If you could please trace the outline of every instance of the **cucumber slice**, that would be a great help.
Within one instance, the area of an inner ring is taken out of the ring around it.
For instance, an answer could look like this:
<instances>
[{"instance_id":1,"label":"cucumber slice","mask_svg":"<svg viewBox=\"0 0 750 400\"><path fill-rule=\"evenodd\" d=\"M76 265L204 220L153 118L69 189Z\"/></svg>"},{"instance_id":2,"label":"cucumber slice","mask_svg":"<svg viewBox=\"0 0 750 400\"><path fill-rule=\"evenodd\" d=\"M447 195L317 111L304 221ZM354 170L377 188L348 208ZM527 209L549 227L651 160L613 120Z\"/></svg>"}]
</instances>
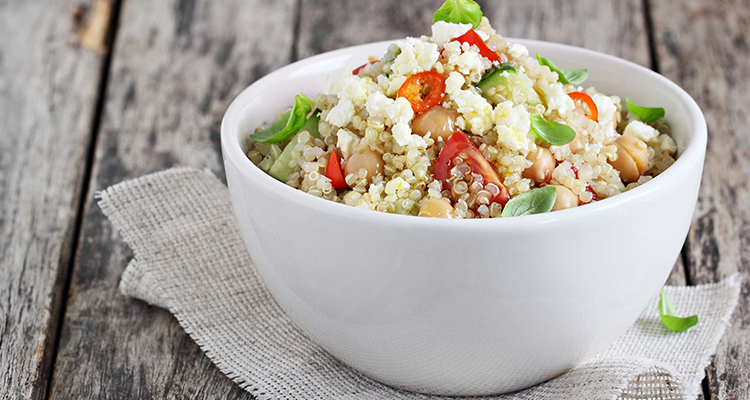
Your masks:
<instances>
[{"instance_id":1,"label":"cucumber slice","mask_svg":"<svg viewBox=\"0 0 750 400\"><path fill-rule=\"evenodd\" d=\"M289 167L289 163L291 160L291 154L298 141L299 133L294 135L286 146L276 159L268 171L268 174L280 181L285 182L291 174L293 170ZM310 116L300 130L300 132L307 131L312 137L317 138L321 137L318 128L320 120L320 111L316 111Z\"/></svg>"},{"instance_id":2,"label":"cucumber slice","mask_svg":"<svg viewBox=\"0 0 750 400\"><path fill-rule=\"evenodd\" d=\"M504 101L511 100L517 104L521 104L536 105L541 103L541 100L534 88L534 82L525 73L518 71L514 68L510 69L505 69L501 68L491 73L482 79L477 85L484 97L493 104L498 104Z\"/></svg>"}]
</instances>

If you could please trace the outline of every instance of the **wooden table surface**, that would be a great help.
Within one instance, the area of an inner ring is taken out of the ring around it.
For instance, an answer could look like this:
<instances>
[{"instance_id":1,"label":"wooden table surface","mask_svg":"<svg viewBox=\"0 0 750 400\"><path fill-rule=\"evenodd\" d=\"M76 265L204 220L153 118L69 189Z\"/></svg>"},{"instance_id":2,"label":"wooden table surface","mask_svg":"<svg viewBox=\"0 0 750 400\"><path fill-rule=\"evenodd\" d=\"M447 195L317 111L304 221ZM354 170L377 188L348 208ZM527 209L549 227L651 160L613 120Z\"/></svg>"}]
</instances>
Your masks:
<instances>
[{"instance_id":1,"label":"wooden table surface","mask_svg":"<svg viewBox=\"0 0 750 400\"><path fill-rule=\"evenodd\" d=\"M216 369L168 312L122 296L118 291L118 279L132 254L96 205L95 192L120 181L178 165L206 168L223 177L218 128L224 111L234 96L257 78L292 61L318 53L360 43L429 33L432 14L442 0L399 1L245 0L0 0L0 398L67 399L98 398L252 398ZM691 231L670 279L671 283L691 285L716 281L738 270L745 280L738 309L702 384L704 398L750 399L750 157L750 6L746 0L490 0L481 2L485 14L502 35L566 43L616 55L658 71L679 84L697 100L707 117L709 137L702 187Z\"/></svg>"}]
</instances>

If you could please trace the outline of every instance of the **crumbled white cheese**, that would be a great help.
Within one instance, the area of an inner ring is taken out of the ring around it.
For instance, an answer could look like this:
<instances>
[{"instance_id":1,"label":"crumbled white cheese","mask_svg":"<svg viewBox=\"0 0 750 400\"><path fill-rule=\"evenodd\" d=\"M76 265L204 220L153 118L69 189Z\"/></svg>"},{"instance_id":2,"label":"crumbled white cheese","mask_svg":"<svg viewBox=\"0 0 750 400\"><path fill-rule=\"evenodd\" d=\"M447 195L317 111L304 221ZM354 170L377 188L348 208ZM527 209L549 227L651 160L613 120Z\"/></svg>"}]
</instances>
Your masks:
<instances>
[{"instance_id":1,"label":"crumbled white cheese","mask_svg":"<svg viewBox=\"0 0 750 400\"><path fill-rule=\"evenodd\" d=\"M339 100L339 101L329 112L326 117L326 121L337 127L344 127L348 125L355 113L354 106L351 100L347 98Z\"/></svg>"},{"instance_id":2,"label":"crumbled white cheese","mask_svg":"<svg viewBox=\"0 0 750 400\"><path fill-rule=\"evenodd\" d=\"M386 90L386 95L391 97L395 97L403 84L407 78L406 76L396 76L391 79L389 84Z\"/></svg>"},{"instance_id":3,"label":"crumbled white cheese","mask_svg":"<svg viewBox=\"0 0 750 400\"><path fill-rule=\"evenodd\" d=\"M508 52L514 59L519 59L528 55L528 49L524 46L520 44L513 44L508 47Z\"/></svg>"},{"instance_id":4,"label":"crumbled white cheese","mask_svg":"<svg viewBox=\"0 0 750 400\"><path fill-rule=\"evenodd\" d=\"M616 129L616 113L618 112L613 99L609 96L598 94L594 94L590 96L596 105L598 112L598 123L601 125L607 125L613 129Z\"/></svg>"},{"instance_id":5,"label":"crumbled white cheese","mask_svg":"<svg viewBox=\"0 0 750 400\"><path fill-rule=\"evenodd\" d=\"M517 151L524 155L528 154L533 139L530 135L530 115L522 105L516 105L511 101L505 101L497 105L494 111L496 130L498 134L498 144L514 151Z\"/></svg>"},{"instance_id":6,"label":"crumbled white cheese","mask_svg":"<svg viewBox=\"0 0 750 400\"><path fill-rule=\"evenodd\" d=\"M359 141L359 137L350 131L346 129L340 129L337 133L337 146L341 151L341 155L344 159L348 159L354 152Z\"/></svg>"},{"instance_id":7,"label":"crumbled white cheese","mask_svg":"<svg viewBox=\"0 0 750 400\"><path fill-rule=\"evenodd\" d=\"M565 116L567 113L575 108L575 102L567 94L564 90L562 84L558 83L554 83L542 88L543 93L548 107L548 111L557 111L561 116Z\"/></svg>"},{"instance_id":8,"label":"crumbled white cheese","mask_svg":"<svg viewBox=\"0 0 750 400\"><path fill-rule=\"evenodd\" d=\"M439 46L441 46L453 39L462 35L471 29L472 25L468 24L458 24L442 21L438 21L432 25L432 36L431 40Z\"/></svg>"},{"instance_id":9,"label":"crumbled white cheese","mask_svg":"<svg viewBox=\"0 0 750 400\"><path fill-rule=\"evenodd\" d=\"M378 119L382 119L384 122L388 117L386 110L387 107L394 103L394 100L387 97L383 93L379 92L375 92L368 96L365 106L367 112L371 118Z\"/></svg>"},{"instance_id":10,"label":"crumbled white cheese","mask_svg":"<svg viewBox=\"0 0 750 400\"><path fill-rule=\"evenodd\" d=\"M640 121L631 121L626 127L624 131L624 135L633 136L641 140L646 143L648 143L655 139L659 136L659 132L652 127Z\"/></svg>"},{"instance_id":11,"label":"crumbled white cheese","mask_svg":"<svg viewBox=\"0 0 750 400\"><path fill-rule=\"evenodd\" d=\"M474 45L470 45L467 43L451 42L446 44L444 54L447 58L446 67L449 70L457 70L467 76L472 75L481 77L485 70L491 66L491 62L480 55L478 48Z\"/></svg>"},{"instance_id":12,"label":"crumbled white cheese","mask_svg":"<svg viewBox=\"0 0 750 400\"><path fill-rule=\"evenodd\" d=\"M439 57L438 47L435 43L425 42L421 40L413 38L406 38L405 40L401 40L396 43L402 51L396 58L391 66L391 70L397 75L412 75L419 72L431 70L433 66Z\"/></svg>"},{"instance_id":13,"label":"crumbled white cheese","mask_svg":"<svg viewBox=\"0 0 750 400\"><path fill-rule=\"evenodd\" d=\"M364 105L368 94L368 86L366 80L355 75L349 75L346 79L339 97L342 98L347 98L351 100L355 106L360 107Z\"/></svg>"},{"instance_id":14,"label":"crumbled white cheese","mask_svg":"<svg viewBox=\"0 0 750 400\"><path fill-rule=\"evenodd\" d=\"M347 68L341 68L343 69L336 70L325 77L323 89L322 93L328 95L339 95L342 91L346 83L346 79L352 76L351 70Z\"/></svg>"},{"instance_id":15,"label":"crumbled white cheese","mask_svg":"<svg viewBox=\"0 0 750 400\"><path fill-rule=\"evenodd\" d=\"M461 89L465 82L464 76L459 73L454 71L455 72L451 72L446 80L446 92L449 96L456 95L457 91Z\"/></svg>"},{"instance_id":16,"label":"crumbled white cheese","mask_svg":"<svg viewBox=\"0 0 750 400\"><path fill-rule=\"evenodd\" d=\"M403 97L399 97L390 105L386 107L386 113L392 125L392 135L397 144L404 146L408 145L411 140L411 131L410 122L414 115L410 102Z\"/></svg>"},{"instance_id":17,"label":"crumbled white cheese","mask_svg":"<svg viewBox=\"0 0 750 400\"><path fill-rule=\"evenodd\" d=\"M457 90L453 95L449 96L455 103L458 111L463 117L467 128L473 133L479 135L483 135L492 128L493 122L493 109L486 99L479 94L469 90Z\"/></svg>"}]
</instances>

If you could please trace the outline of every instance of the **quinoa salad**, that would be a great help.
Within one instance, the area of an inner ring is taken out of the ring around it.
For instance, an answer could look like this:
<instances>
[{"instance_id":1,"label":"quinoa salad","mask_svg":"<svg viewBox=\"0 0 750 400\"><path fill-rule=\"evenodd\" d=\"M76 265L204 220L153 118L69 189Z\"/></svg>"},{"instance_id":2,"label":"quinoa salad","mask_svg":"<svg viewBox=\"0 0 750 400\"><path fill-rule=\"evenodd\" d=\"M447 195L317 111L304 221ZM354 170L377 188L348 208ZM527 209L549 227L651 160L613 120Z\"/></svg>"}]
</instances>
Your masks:
<instances>
[{"instance_id":1,"label":"quinoa salad","mask_svg":"<svg viewBox=\"0 0 750 400\"><path fill-rule=\"evenodd\" d=\"M333 71L326 79L321 93L311 99L301 93L294 100L294 104L268 125L256 128L246 144L246 156L265 172L289 186L328 200L368 210L408 215L459 219L505 217L548 212L585 205L623 193L651 180L675 162L677 147L664 120L664 108L642 106L583 85L589 73L581 66L557 66L542 54L531 54L525 46L507 41L492 28L477 4L469 0L448 0L435 14L430 36L402 39L390 45L384 55L370 57L362 67ZM640 100L648 99L648 93L631 93Z\"/></svg>"}]
</instances>

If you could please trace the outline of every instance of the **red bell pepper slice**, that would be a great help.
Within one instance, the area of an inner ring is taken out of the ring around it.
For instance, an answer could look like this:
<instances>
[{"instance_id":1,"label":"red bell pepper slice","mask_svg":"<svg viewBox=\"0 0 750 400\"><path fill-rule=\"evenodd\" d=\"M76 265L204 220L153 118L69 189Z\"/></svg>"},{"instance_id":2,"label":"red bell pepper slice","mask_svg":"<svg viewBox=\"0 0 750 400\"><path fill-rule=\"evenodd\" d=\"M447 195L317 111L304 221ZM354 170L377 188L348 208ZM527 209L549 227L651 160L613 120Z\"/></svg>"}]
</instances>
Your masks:
<instances>
[{"instance_id":1,"label":"red bell pepper slice","mask_svg":"<svg viewBox=\"0 0 750 400\"><path fill-rule=\"evenodd\" d=\"M404 97L411 103L414 113L420 113L425 112L434 106L440 103L445 93L445 77L434 71L425 71L413 75L405 80L401 86L398 93L398 97Z\"/></svg>"},{"instance_id":2,"label":"red bell pepper slice","mask_svg":"<svg viewBox=\"0 0 750 400\"><path fill-rule=\"evenodd\" d=\"M326 166L326 175L331 181L332 185L334 189L340 189L348 187L344 177L340 162L338 155L333 149Z\"/></svg>"},{"instance_id":3,"label":"red bell pepper slice","mask_svg":"<svg viewBox=\"0 0 750 400\"><path fill-rule=\"evenodd\" d=\"M467 43L470 45L476 45L478 48L481 55L486 58L493 62L501 62L500 58L497 53L488 48L482 38L473 29L469 29L466 33L451 40L452 41L457 41L461 43Z\"/></svg>"},{"instance_id":4,"label":"red bell pepper slice","mask_svg":"<svg viewBox=\"0 0 750 400\"><path fill-rule=\"evenodd\" d=\"M579 100L585 103L588 106L590 113L586 116L590 119L598 123L598 109L595 102L593 100L587 93L578 91L576 92L572 92L567 94L574 100Z\"/></svg>"},{"instance_id":5,"label":"red bell pepper slice","mask_svg":"<svg viewBox=\"0 0 750 400\"><path fill-rule=\"evenodd\" d=\"M352 71L353 75L358 75L360 71L366 67L367 65L376 63L378 61L376 60L374 61L370 61L356 68Z\"/></svg>"}]
</instances>

